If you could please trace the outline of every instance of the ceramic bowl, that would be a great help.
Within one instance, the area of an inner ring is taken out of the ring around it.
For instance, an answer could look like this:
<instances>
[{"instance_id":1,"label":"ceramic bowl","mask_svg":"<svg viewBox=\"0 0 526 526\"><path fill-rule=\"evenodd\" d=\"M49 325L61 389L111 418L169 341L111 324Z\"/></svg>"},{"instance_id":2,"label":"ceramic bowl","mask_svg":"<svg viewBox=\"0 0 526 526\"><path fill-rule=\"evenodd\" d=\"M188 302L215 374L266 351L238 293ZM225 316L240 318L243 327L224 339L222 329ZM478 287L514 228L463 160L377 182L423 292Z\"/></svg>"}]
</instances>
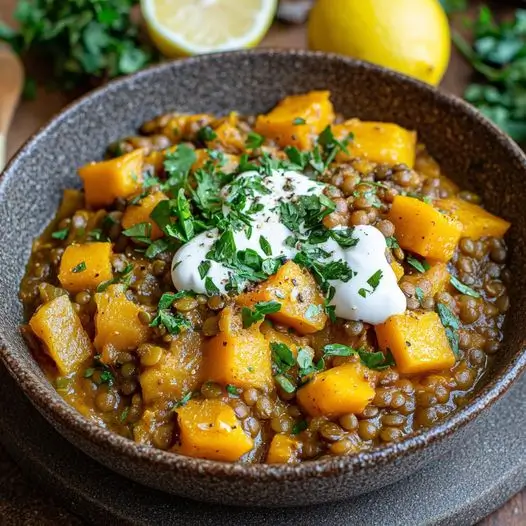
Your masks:
<instances>
[{"instance_id":1,"label":"ceramic bowl","mask_svg":"<svg viewBox=\"0 0 526 526\"><path fill-rule=\"evenodd\" d=\"M210 55L164 64L109 84L71 105L27 142L7 167L0 185L0 314L1 358L28 398L54 427L84 452L124 476L160 490L205 501L239 505L282 506L319 503L346 498L390 484L470 439L470 423L505 392L526 366L525 339L526 283L526 220L524 200L526 193L526 159L520 148L472 108L456 98L398 74L367 64L327 54L262 50ZM362 119L392 121L418 131L419 136L452 179L480 194L491 211L513 222L509 235L511 273L517 286L510 288L512 304L505 328L505 339L494 366L469 404L432 429L415 434L402 441L353 456L306 462L296 466L230 464L184 457L139 445L90 423L62 400L41 372L17 330L24 317L17 293L33 240L53 216L64 188L80 185L75 167L102 157L107 144L134 131L144 121L169 111L225 113L233 109L250 114L266 111L285 95L316 89L329 89L337 112Z\"/></svg>"}]
</instances>

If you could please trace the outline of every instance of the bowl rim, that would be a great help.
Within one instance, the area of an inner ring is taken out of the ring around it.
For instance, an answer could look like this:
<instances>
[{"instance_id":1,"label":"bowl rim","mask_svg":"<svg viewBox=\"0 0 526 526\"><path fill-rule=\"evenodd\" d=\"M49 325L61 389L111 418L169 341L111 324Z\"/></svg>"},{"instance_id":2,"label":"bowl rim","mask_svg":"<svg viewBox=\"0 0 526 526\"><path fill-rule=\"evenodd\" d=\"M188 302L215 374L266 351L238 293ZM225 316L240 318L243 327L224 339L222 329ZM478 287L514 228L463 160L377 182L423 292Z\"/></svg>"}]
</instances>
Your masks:
<instances>
[{"instance_id":1,"label":"bowl rim","mask_svg":"<svg viewBox=\"0 0 526 526\"><path fill-rule=\"evenodd\" d=\"M241 477L260 482L275 480L291 480L356 472L405 457L431 445L442 441L477 417L480 413L501 398L526 369L526 337L522 340L523 352L518 352L499 374L495 376L463 407L432 428L411 434L399 442L375 446L372 450L353 455L326 459L305 461L295 465L230 463L185 456L142 445L100 426L84 417L57 394L43 385L41 377L22 366L0 333L0 357L9 372L34 405L51 421L68 430L67 435L73 433L96 445L109 448L112 455L121 456L159 468L219 476L228 479ZM15 176L17 160L37 142L84 104L104 96L106 92L122 89L139 78L147 77L154 73L200 63L220 61L226 57L243 57L257 55L271 59L276 55L317 60L328 60L346 67L370 71L386 80L401 81L464 114L485 127L494 135L497 142L526 171L526 155L509 137L477 110L457 96L447 93L413 78L377 65L332 53L293 49L260 48L207 54L166 62L148 67L136 73L112 81L72 101L28 138L12 157L0 175L0 199L7 181Z\"/></svg>"}]
</instances>

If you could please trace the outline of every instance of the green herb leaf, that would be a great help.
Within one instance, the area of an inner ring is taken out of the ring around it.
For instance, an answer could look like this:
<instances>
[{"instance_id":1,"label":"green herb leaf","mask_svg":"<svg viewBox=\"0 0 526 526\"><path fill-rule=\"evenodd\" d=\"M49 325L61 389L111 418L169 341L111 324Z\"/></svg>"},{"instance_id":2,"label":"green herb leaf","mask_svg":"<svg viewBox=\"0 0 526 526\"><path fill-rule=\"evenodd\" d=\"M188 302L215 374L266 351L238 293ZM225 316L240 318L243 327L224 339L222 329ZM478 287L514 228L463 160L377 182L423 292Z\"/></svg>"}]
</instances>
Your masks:
<instances>
[{"instance_id":1,"label":"green herb leaf","mask_svg":"<svg viewBox=\"0 0 526 526\"><path fill-rule=\"evenodd\" d=\"M205 287L207 295L210 296L219 295L220 291L211 278L207 276L205 279Z\"/></svg>"},{"instance_id":2,"label":"green herb leaf","mask_svg":"<svg viewBox=\"0 0 526 526\"><path fill-rule=\"evenodd\" d=\"M265 315L277 312L281 309L281 305L279 302L273 301L259 302L254 305L252 309L248 307L243 307L242 312L241 311L242 317L243 327L247 328L258 321L264 319Z\"/></svg>"},{"instance_id":3,"label":"green herb leaf","mask_svg":"<svg viewBox=\"0 0 526 526\"><path fill-rule=\"evenodd\" d=\"M259 134L256 133L251 131L252 132L249 132L246 140L245 145L247 149L255 149L260 147L264 142L265 138Z\"/></svg>"},{"instance_id":4,"label":"green herb leaf","mask_svg":"<svg viewBox=\"0 0 526 526\"><path fill-rule=\"evenodd\" d=\"M122 234L127 237L129 237L134 241L138 243L142 243L151 244L151 235L152 225L146 221L142 223L138 223L127 229L122 231Z\"/></svg>"},{"instance_id":5,"label":"green herb leaf","mask_svg":"<svg viewBox=\"0 0 526 526\"><path fill-rule=\"evenodd\" d=\"M297 125L302 125L306 124L306 120L305 119L300 117L296 117L292 122L292 124L296 126Z\"/></svg>"},{"instance_id":6,"label":"green herb leaf","mask_svg":"<svg viewBox=\"0 0 526 526\"><path fill-rule=\"evenodd\" d=\"M77 265L74 267L73 267L71 271L74 273L80 273L86 270L87 267L85 262L83 261Z\"/></svg>"},{"instance_id":7,"label":"green herb leaf","mask_svg":"<svg viewBox=\"0 0 526 526\"><path fill-rule=\"evenodd\" d=\"M480 298L481 294L463 283L454 276L451 276L450 281L450 282L457 290L463 294L476 298Z\"/></svg>"},{"instance_id":8,"label":"green herb leaf","mask_svg":"<svg viewBox=\"0 0 526 526\"><path fill-rule=\"evenodd\" d=\"M384 355L381 351L375 352L370 352L363 349L357 349L341 344L331 344L325 346L323 350L324 356L345 356L358 355L362 363L369 368L375 370L382 370L395 365L394 359L390 353Z\"/></svg>"},{"instance_id":9,"label":"green herb leaf","mask_svg":"<svg viewBox=\"0 0 526 526\"><path fill-rule=\"evenodd\" d=\"M64 240L68 237L69 233L69 229L67 226L66 228L56 231L51 234L51 236L53 239Z\"/></svg>"},{"instance_id":10,"label":"green herb leaf","mask_svg":"<svg viewBox=\"0 0 526 526\"><path fill-rule=\"evenodd\" d=\"M406 258L406 262L415 268L418 272L423 273L427 270L429 270L430 266L425 260L421 261L412 256L408 255Z\"/></svg>"},{"instance_id":11,"label":"green herb leaf","mask_svg":"<svg viewBox=\"0 0 526 526\"><path fill-rule=\"evenodd\" d=\"M391 249L395 249L400 248L400 247L395 237L393 236L389 237L387 237L386 240L387 247Z\"/></svg>"},{"instance_id":12,"label":"green herb leaf","mask_svg":"<svg viewBox=\"0 0 526 526\"><path fill-rule=\"evenodd\" d=\"M296 435L300 433L308 428L308 424L306 420L300 420L294 424L291 431L292 435Z\"/></svg>"},{"instance_id":13,"label":"green herb leaf","mask_svg":"<svg viewBox=\"0 0 526 526\"><path fill-rule=\"evenodd\" d=\"M180 400L176 401L172 409L176 409L185 406L190 400L193 396L193 392L189 391L191 392L186 393Z\"/></svg>"},{"instance_id":14,"label":"green herb leaf","mask_svg":"<svg viewBox=\"0 0 526 526\"><path fill-rule=\"evenodd\" d=\"M199 264L198 268L199 274L201 279L204 279L206 275L207 275L211 266L211 262L208 260L204 260Z\"/></svg>"},{"instance_id":15,"label":"green herb leaf","mask_svg":"<svg viewBox=\"0 0 526 526\"><path fill-rule=\"evenodd\" d=\"M97 287L97 292L104 292L110 285L118 283L123 283L127 287L128 287L133 276L132 272L134 268L134 264L128 264L122 272L118 273L111 279L101 283Z\"/></svg>"},{"instance_id":16,"label":"green herb leaf","mask_svg":"<svg viewBox=\"0 0 526 526\"><path fill-rule=\"evenodd\" d=\"M424 300L424 294L423 290L419 287L416 287L415 290L415 295L418 300L420 303L421 305Z\"/></svg>"},{"instance_id":17,"label":"green herb leaf","mask_svg":"<svg viewBox=\"0 0 526 526\"><path fill-rule=\"evenodd\" d=\"M283 374L279 374L274 377L275 382L287 393L293 393L296 391L296 387L291 381L291 380L284 375Z\"/></svg>"},{"instance_id":18,"label":"green herb leaf","mask_svg":"<svg viewBox=\"0 0 526 526\"><path fill-rule=\"evenodd\" d=\"M197 133L197 138L202 142L208 142L212 141L217 138L217 135L215 131L209 126L203 126Z\"/></svg>"},{"instance_id":19,"label":"green herb leaf","mask_svg":"<svg viewBox=\"0 0 526 526\"><path fill-rule=\"evenodd\" d=\"M451 310L444 303L436 303L436 310L440 318L442 324L445 328L447 337L449 341L451 348L457 359L460 359L459 342L458 330L460 326L459 320Z\"/></svg>"},{"instance_id":20,"label":"green herb leaf","mask_svg":"<svg viewBox=\"0 0 526 526\"><path fill-rule=\"evenodd\" d=\"M296 361L292 352L289 347L285 344L281 342L271 342L270 347L274 366L278 373L284 373L296 364Z\"/></svg>"},{"instance_id":21,"label":"green herb leaf","mask_svg":"<svg viewBox=\"0 0 526 526\"><path fill-rule=\"evenodd\" d=\"M260 236L259 241L260 246L265 255L270 256L272 255L272 249L270 244L267 239L263 236Z\"/></svg>"},{"instance_id":22,"label":"green herb leaf","mask_svg":"<svg viewBox=\"0 0 526 526\"><path fill-rule=\"evenodd\" d=\"M150 323L150 327L164 326L167 331L171 334L178 334L187 330L191 327L191 322L184 316L178 313L174 315L166 309L161 309Z\"/></svg>"},{"instance_id":23,"label":"green herb leaf","mask_svg":"<svg viewBox=\"0 0 526 526\"><path fill-rule=\"evenodd\" d=\"M234 395L239 395L239 391L237 387L233 385L229 384L226 385L226 390L229 394Z\"/></svg>"}]
</instances>

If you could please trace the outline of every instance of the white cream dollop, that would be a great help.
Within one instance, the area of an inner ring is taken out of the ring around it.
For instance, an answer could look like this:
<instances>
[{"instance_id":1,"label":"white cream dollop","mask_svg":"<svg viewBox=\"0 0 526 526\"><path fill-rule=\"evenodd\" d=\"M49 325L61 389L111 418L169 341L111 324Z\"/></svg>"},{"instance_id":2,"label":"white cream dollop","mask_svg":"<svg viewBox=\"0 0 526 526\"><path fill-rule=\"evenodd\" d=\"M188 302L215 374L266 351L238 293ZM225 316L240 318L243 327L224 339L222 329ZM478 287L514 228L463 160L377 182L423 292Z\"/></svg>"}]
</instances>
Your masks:
<instances>
[{"instance_id":1,"label":"white cream dollop","mask_svg":"<svg viewBox=\"0 0 526 526\"><path fill-rule=\"evenodd\" d=\"M330 303L335 306L335 315L341 318L376 324L381 323L394 314L402 314L406 308L406 300L397 283L396 277L385 256L386 248L385 238L379 230L372 226L362 225L354 228L352 236L358 240L354 247L342 248L333 238L317 245L331 255L323 262L344 260L355 273L349 281L331 280L336 292ZM247 197L244 210L255 204L262 204L262 209L250 216L252 223L252 232L249 238L245 230L233 232L236 250L253 249L263 258L269 257L261 247L260 238L264 236L271 248L273 257L283 256L288 259L293 259L298 250L287 245L285 241L292 233L280 220L279 207L281 202L292 201L300 196L322 194L324 186L295 171L272 170L271 174L264 176L254 171L246 172L237 177L260 178L262 186L267 189L268 193L255 192ZM197 236L180 248L174 256L172 264L172 280L177 290L192 290L198 293L206 293L205 278L200 276L199 265L206 260L211 264L207 275L223 294L233 270L206 257L220 235L217 229L212 229ZM226 186L221 193L224 203L223 208L225 215L229 212L228 199L232 186ZM375 275L381 277L373 281L374 286L367 282Z\"/></svg>"}]
</instances>

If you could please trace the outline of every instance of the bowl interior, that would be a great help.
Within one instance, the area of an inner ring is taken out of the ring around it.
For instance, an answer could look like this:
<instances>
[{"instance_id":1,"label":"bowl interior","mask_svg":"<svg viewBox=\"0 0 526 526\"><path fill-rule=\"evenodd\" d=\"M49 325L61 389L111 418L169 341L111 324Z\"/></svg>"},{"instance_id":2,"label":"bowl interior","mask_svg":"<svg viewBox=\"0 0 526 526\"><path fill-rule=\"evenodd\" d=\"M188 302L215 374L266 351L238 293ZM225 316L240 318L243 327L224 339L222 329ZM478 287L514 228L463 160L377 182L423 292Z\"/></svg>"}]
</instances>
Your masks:
<instances>
[{"instance_id":1,"label":"bowl interior","mask_svg":"<svg viewBox=\"0 0 526 526\"><path fill-rule=\"evenodd\" d=\"M167 64L111 84L70 107L28 143L8 167L0 186L0 298L0 331L3 349L2 357L25 390L41 409L51 402L63 413L72 413L43 376L20 335L18 328L22 320L22 311L18 296L19 283L34 240L55 213L63 189L80 186L75 168L92 160L101 158L108 143L135 131L142 122L169 111L226 113L232 110L252 114L266 111L285 95L317 89L330 90L336 110L347 117L396 122L419 133L419 137L448 174L461 185L479 193L490 210L514 223L509 235L511 273L517 286L526 281L526 258L523 240L526 236L526 222L522 195L526 195L526 163L519 149L484 119L461 102L394 73L347 59L311 53L285 53L262 51L213 55ZM496 359L493 372L484 381L489 381L511 367L524 367L522 351L526 332L522 319L526 311L526 289L511 286L512 308L508 315L503 346Z\"/></svg>"}]
</instances>

